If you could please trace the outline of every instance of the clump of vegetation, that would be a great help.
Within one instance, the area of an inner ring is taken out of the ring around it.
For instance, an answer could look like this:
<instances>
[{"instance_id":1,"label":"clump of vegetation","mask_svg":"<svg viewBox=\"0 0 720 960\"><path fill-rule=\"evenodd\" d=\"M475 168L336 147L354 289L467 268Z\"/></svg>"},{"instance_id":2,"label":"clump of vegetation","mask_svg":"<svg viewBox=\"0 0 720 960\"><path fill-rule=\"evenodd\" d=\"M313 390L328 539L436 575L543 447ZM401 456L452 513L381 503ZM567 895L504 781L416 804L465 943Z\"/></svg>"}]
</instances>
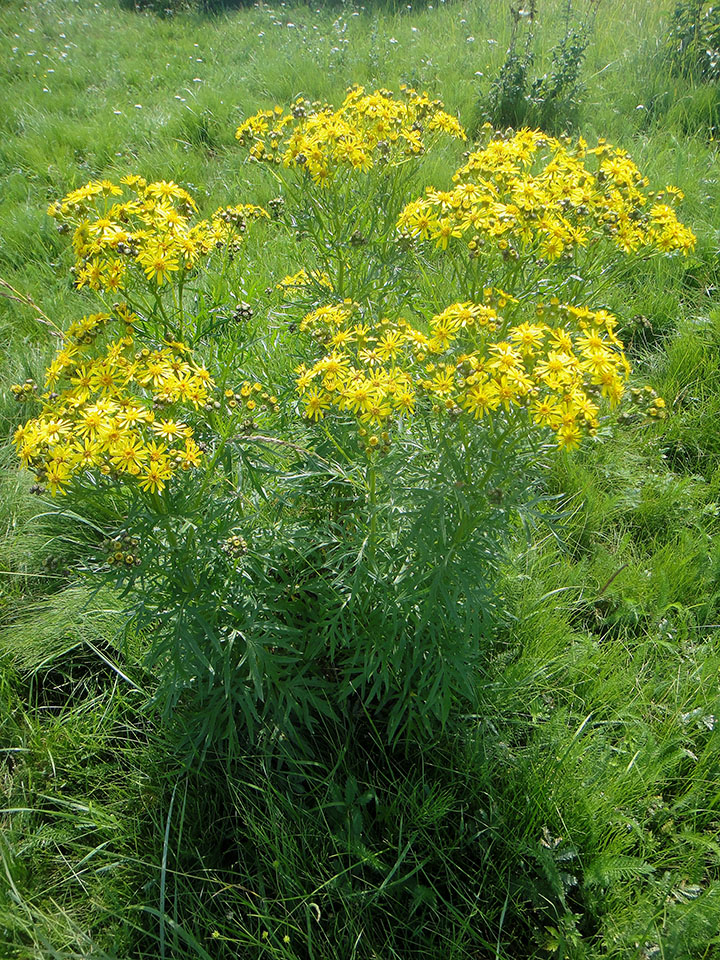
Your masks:
<instances>
[{"instance_id":1,"label":"clump of vegetation","mask_svg":"<svg viewBox=\"0 0 720 960\"><path fill-rule=\"evenodd\" d=\"M542 74L537 72L536 30L538 23L537 0L531 0L525 5L510 3L511 37L504 61L496 77L492 80L484 107L485 116L495 127L516 127L531 126L550 131L562 131L575 121L583 90L582 69L588 47L591 41L595 17L601 0L588 0L581 18L574 15L573 0L566 0L563 18L564 34L550 51L548 69Z\"/></svg>"},{"instance_id":2,"label":"clump of vegetation","mask_svg":"<svg viewBox=\"0 0 720 960\"><path fill-rule=\"evenodd\" d=\"M712 82L720 79L720 6L707 0L678 0L672 13L666 41L669 52L672 71L678 75L702 82Z\"/></svg>"}]
</instances>

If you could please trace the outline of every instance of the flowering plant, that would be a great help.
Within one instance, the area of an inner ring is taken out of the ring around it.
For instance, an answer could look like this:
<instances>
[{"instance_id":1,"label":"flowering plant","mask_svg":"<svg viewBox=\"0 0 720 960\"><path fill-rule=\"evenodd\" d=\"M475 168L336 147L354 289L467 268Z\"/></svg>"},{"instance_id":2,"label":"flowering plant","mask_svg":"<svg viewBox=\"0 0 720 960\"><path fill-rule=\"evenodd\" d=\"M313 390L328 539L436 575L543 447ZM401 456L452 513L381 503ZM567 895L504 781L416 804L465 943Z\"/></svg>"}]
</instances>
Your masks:
<instances>
[{"instance_id":1,"label":"flowering plant","mask_svg":"<svg viewBox=\"0 0 720 960\"><path fill-rule=\"evenodd\" d=\"M487 142L468 154L466 162L453 176L454 187L447 190L427 189L425 197L408 202L397 219L398 229L440 270L450 267L456 280L471 297L487 283L488 275L504 286L514 285L517 292L536 290L539 280L579 271L589 280L614 253L690 252L696 243L693 232L678 220L674 204L682 198L682 192L671 186L655 192L627 153L601 140L592 148L583 140L556 139L536 130L521 130L504 138L486 130Z\"/></svg>"},{"instance_id":2,"label":"flowering plant","mask_svg":"<svg viewBox=\"0 0 720 960\"><path fill-rule=\"evenodd\" d=\"M493 582L518 518L540 510L542 467L548 458L597 436L602 422L628 393L658 417L664 405L652 392L626 390L631 369L612 313L539 293L540 279L587 250L687 252L695 241L670 204L677 190L654 194L628 156L604 143L592 149L529 131L491 140L470 153L451 190L411 200L412 176L443 135L463 140L461 125L425 94L352 89L339 110L302 101L251 116L237 130L251 157L279 176L286 200L268 204L283 226L301 234L307 263L268 288L268 318L249 336L250 305L239 305L245 322L206 336L203 313L223 307L210 299L190 305L183 294L200 264L216 254L225 287L235 282L233 258L246 224L270 216L252 203L223 208L210 219L196 221L194 200L173 182L123 178L123 188L103 180L74 191L50 208L64 230L72 227L76 285L125 299L70 325L41 391L30 381L14 388L19 401L38 399L42 409L14 434L20 461L36 472L36 490L69 495L80 512L113 492L114 520L103 514L102 548L91 564L96 575L115 578L132 598L133 629L147 627L147 661L158 671L160 700L166 709L194 705L193 742L237 736L239 716L247 729L274 728L298 740L319 716L372 710L392 738L407 730L431 730L446 718L457 696L472 701L476 674L498 610Z\"/></svg>"},{"instance_id":3,"label":"flowering plant","mask_svg":"<svg viewBox=\"0 0 720 960\"><path fill-rule=\"evenodd\" d=\"M304 317L299 329L314 334L323 355L313 364L298 367L297 389L303 401L305 417L318 422L329 411L354 418L367 453L382 443L390 444L389 430L419 413L418 407L474 421L503 411L505 419L522 409L536 425L553 430L561 447L577 447L582 436L595 434L602 397L617 405L622 396L630 367L615 332L616 319L606 312L555 303L535 307L531 321L514 322L504 319L497 310L500 302L516 314L519 301L500 290L486 289L483 303L462 302L453 304L429 320L426 332L403 319L361 322L354 304L321 307Z\"/></svg>"},{"instance_id":4,"label":"flowering plant","mask_svg":"<svg viewBox=\"0 0 720 960\"><path fill-rule=\"evenodd\" d=\"M292 169L305 168L316 185L328 186L349 170L366 172L376 165L395 164L422 154L437 142L439 133L465 140L466 135L458 120L444 110L442 103L405 86L401 86L401 99L396 99L390 91L382 89L368 94L362 86L353 86L339 109L298 98L287 110L280 106L261 111L244 121L237 129L236 138L247 147L252 158Z\"/></svg>"},{"instance_id":5,"label":"flowering plant","mask_svg":"<svg viewBox=\"0 0 720 960\"><path fill-rule=\"evenodd\" d=\"M134 350L133 315L123 311L118 319L123 322L122 336L110 341L100 334L112 318L107 313L85 316L68 330L56 358L47 370L41 413L18 428L14 437L21 463L34 469L39 483L46 483L53 496L73 480L90 476L95 484L104 476L116 482L135 480L142 491L152 494L161 492L177 467L187 470L198 466L201 454L191 426L179 419L182 406L196 409L207 402L213 383L207 370L186 359L186 345L171 340L160 347ZM16 393L30 393L35 384L25 383ZM97 341L105 338L103 347Z\"/></svg>"},{"instance_id":6,"label":"flowering plant","mask_svg":"<svg viewBox=\"0 0 720 960\"><path fill-rule=\"evenodd\" d=\"M127 175L117 184L109 180L92 181L48 206L48 214L55 219L59 230L71 233L75 262L71 269L77 290L85 287L101 295L122 293L130 310L159 323L159 328L182 338L185 313L184 297L193 278L199 278L201 267L207 270L211 258L219 259L222 273L225 261L233 261L241 249L244 236L252 223L271 219L264 207L251 204L237 204L219 208L210 219L198 219L196 202L190 193L171 181L150 182L137 175Z\"/></svg>"}]
</instances>

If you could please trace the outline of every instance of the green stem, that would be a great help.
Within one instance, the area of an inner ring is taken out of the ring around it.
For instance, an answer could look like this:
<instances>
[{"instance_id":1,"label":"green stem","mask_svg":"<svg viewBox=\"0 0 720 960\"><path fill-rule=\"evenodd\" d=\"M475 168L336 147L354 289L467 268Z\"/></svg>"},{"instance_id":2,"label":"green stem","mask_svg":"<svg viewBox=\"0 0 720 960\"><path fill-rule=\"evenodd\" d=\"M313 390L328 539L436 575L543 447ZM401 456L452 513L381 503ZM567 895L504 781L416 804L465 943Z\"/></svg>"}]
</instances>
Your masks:
<instances>
[{"instance_id":1,"label":"green stem","mask_svg":"<svg viewBox=\"0 0 720 960\"><path fill-rule=\"evenodd\" d=\"M213 478L216 464L224 452L230 437L229 429L226 424L226 431L224 436L222 436L209 463L205 469L205 478L198 495L199 502L203 501Z\"/></svg>"},{"instance_id":2,"label":"green stem","mask_svg":"<svg viewBox=\"0 0 720 960\"><path fill-rule=\"evenodd\" d=\"M184 320L183 297L184 285L186 277L186 270L181 270L178 284L177 305L180 327L180 339L183 340Z\"/></svg>"},{"instance_id":3,"label":"green stem","mask_svg":"<svg viewBox=\"0 0 720 960\"><path fill-rule=\"evenodd\" d=\"M471 449L471 445L466 424L462 422L461 429L462 440L465 454L465 464L466 482L469 488L472 483L473 469Z\"/></svg>"},{"instance_id":4,"label":"green stem","mask_svg":"<svg viewBox=\"0 0 720 960\"><path fill-rule=\"evenodd\" d=\"M159 517L161 516L170 547L174 552L178 547L178 542L172 527L166 501L156 492L152 492L150 496L151 501Z\"/></svg>"},{"instance_id":5,"label":"green stem","mask_svg":"<svg viewBox=\"0 0 720 960\"><path fill-rule=\"evenodd\" d=\"M158 290L153 290L155 304L165 324L165 336L172 331L172 326L166 312Z\"/></svg>"},{"instance_id":6,"label":"green stem","mask_svg":"<svg viewBox=\"0 0 720 960\"><path fill-rule=\"evenodd\" d=\"M368 487L369 497L370 519L368 554L372 564L375 564L376 552L376 538L377 534L376 521L376 507L377 503L376 496L376 473L374 460L368 464Z\"/></svg>"}]
</instances>

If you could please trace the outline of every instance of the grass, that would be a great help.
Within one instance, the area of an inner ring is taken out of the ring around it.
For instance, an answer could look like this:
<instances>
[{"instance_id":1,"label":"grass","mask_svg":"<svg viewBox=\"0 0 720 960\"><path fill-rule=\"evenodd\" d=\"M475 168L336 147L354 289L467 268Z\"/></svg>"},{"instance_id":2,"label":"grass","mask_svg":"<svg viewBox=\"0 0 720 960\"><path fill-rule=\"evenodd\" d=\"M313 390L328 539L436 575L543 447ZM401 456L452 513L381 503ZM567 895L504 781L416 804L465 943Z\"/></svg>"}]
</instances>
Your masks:
<instances>
[{"instance_id":1,"label":"grass","mask_svg":"<svg viewBox=\"0 0 720 960\"><path fill-rule=\"evenodd\" d=\"M504 612L481 678L478 713L457 717L435 743L386 748L367 717L319 731L316 757L299 761L261 742L232 758L209 755L202 764L188 764L182 720L161 725L146 708L154 686L130 651L116 648L121 600L92 594L80 571L89 535L77 521L45 511L5 450L0 501L1 636L0 687L0 955L8 960L271 957L310 960L393 958L618 958L692 960L720 955L719 741L720 467L717 433L720 329L715 252L720 212L716 143L707 135L716 110L715 91L669 76L658 54L670 3L604 0L585 70L586 88L578 128L589 140L601 134L627 148L653 181L675 183L687 193L682 216L699 234L697 253L686 261L632 262L595 293L622 317L638 381L652 383L671 411L661 427L635 423L555 465L547 490L558 497L558 517L517 544L503 580ZM241 160L232 135L239 117L299 93L336 102L349 83L425 85L471 126L479 114L477 101L502 61L510 27L503 4L440 3L425 8L257 6L210 19L192 14L163 19L123 10L113 2L10 0L0 12L0 80L6 105L0 118L0 274L62 324L76 311L79 298L67 281L68 252L44 212L48 202L91 177L137 171L190 185L207 211L227 196L268 199L273 183ZM6 383L39 374L53 346L47 328L19 303L0 300L0 321L7 345L0 362ZM269 281L301 264L297 250L277 239L249 251L258 267L238 280L242 298L257 304ZM541 5L540 59L553 44L563 4ZM3 436L17 423L18 412L4 390L0 404ZM425 174L439 184L453 169L449 154Z\"/></svg>"}]
</instances>

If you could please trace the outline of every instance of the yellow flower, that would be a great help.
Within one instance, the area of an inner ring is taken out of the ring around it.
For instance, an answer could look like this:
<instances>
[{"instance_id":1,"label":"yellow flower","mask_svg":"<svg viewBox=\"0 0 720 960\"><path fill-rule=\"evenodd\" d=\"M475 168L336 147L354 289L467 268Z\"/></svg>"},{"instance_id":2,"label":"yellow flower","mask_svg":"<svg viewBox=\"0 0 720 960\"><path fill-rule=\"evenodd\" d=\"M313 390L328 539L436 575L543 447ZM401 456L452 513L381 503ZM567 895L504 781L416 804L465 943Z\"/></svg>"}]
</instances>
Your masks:
<instances>
[{"instance_id":1,"label":"yellow flower","mask_svg":"<svg viewBox=\"0 0 720 960\"><path fill-rule=\"evenodd\" d=\"M462 229L445 216L431 225L429 232L430 239L435 241L436 247L446 251L450 239L462 237Z\"/></svg>"},{"instance_id":2,"label":"yellow flower","mask_svg":"<svg viewBox=\"0 0 720 960\"><path fill-rule=\"evenodd\" d=\"M303 399L305 406L305 416L309 419L317 420L321 418L325 415L325 411L330 407L330 402L325 393L321 392L316 388L306 393Z\"/></svg>"},{"instance_id":3,"label":"yellow flower","mask_svg":"<svg viewBox=\"0 0 720 960\"><path fill-rule=\"evenodd\" d=\"M103 449L100 443L88 437L83 440L75 443L74 448L75 456L74 458L76 467L80 469L90 469L88 468L99 466L102 461L102 455Z\"/></svg>"},{"instance_id":4,"label":"yellow flower","mask_svg":"<svg viewBox=\"0 0 720 960\"><path fill-rule=\"evenodd\" d=\"M390 405L378 397L376 398L371 398L360 416L360 422L380 425L391 415L392 409Z\"/></svg>"},{"instance_id":5,"label":"yellow flower","mask_svg":"<svg viewBox=\"0 0 720 960\"><path fill-rule=\"evenodd\" d=\"M581 435L580 429L577 424L563 424L557 431L558 444L560 448L569 449L577 448L579 446Z\"/></svg>"},{"instance_id":6,"label":"yellow flower","mask_svg":"<svg viewBox=\"0 0 720 960\"><path fill-rule=\"evenodd\" d=\"M107 413L99 409L97 405L92 405L80 412L76 425L75 430L79 437L83 438L92 439L98 436L108 425L108 418Z\"/></svg>"},{"instance_id":7,"label":"yellow flower","mask_svg":"<svg viewBox=\"0 0 720 960\"><path fill-rule=\"evenodd\" d=\"M176 439L188 437L191 431L185 424L176 421L172 419L162 419L152 423L151 428L156 435L168 441L172 441Z\"/></svg>"},{"instance_id":8,"label":"yellow flower","mask_svg":"<svg viewBox=\"0 0 720 960\"><path fill-rule=\"evenodd\" d=\"M555 429L558 425L560 421L560 415L557 401L549 396L547 396L542 399L535 401L532 406L533 420L537 424Z\"/></svg>"},{"instance_id":9,"label":"yellow flower","mask_svg":"<svg viewBox=\"0 0 720 960\"><path fill-rule=\"evenodd\" d=\"M501 342L490 347L489 351L493 357L488 364L488 368L499 371L501 373L508 373L519 368L522 362L522 358L515 351L509 343Z\"/></svg>"},{"instance_id":10,"label":"yellow flower","mask_svg":"<svg viewBox=\"0 0 720 960\"><path fill-rule=\"evenodd\" d=\"M135 403L129 402L119 411L116 418L118 423L121 428L131 428L139 424L152 421L153 415L150 411Z\"/></svg>"},{"instance_id":11,"label":"yellow flower","mask_svg":"<svg viewBox=\"0 0 720 960\"><path fill-rule=\"evenodd\" d=\"M502 403L506 410L510 409L511 404L517 404L519 401L520 390L516 382L506 376L502 376L493 380L498 399Z\"/></svg>"},{"instance_id":12,"label":"yellow flower","mask_svg":"<svg viewBox=\"0 0 720 960\"><path fill-rule=\"evenodd\" d=\"M154 493L161 492L172 475L172 469L167 461L162 461L152 460L139 471L139 484L142 489L147 492Z\"/></svg>"},{"instance_id":13,"label":"yellow flower","mask_svg":"<svg viewBox=\"0 0 720 960\"><path fill-rule=\"evenodd\" d=\"M184 447L180 452L179 460L181 467L185 470L199 466L202 458L202 452L198 446L192 438L187 438Z\"/></svg>"},{"instance_id":14,"label":"yellow flower","mask_svg":"<svg viewBox=\"0 0 720 960\"><path fill-rule=\"evenodd\" d=\"M469 154L467 161L452 178L456 186L450 191L429 189L424 200L412 200L401 213L396 227L421 240L433 239L440 250L447 250L451 240L470 230L468 245L473 252L488 244L506 253L513 249L525 257L543 257L552 262L601 237L626 253L646 246L667 252L692 250L696 239L690 230L678 221L674 208L658 199L652 204L646 181L625 153L602 143L591 151L581 138L575 143L550 137L540 131L520 130L511 137L499 137Z\"/></svg>"},{"instance_id":15,"label":"yellow flower","mask_svg":"<svg viewBox=\"0 0 720 960\"><path fill-rule=\"evenodd\" d=\"M38 420L38 437L40 441L53 445L59 443L62 438L70 435L72 428L72 424L70 420L59 418L50 418Z\"/></svg>"},{"instance_id":16,"label":"yellow flower","mask_svg":"<svg viewBox=\"0 0 720 960\"><path fill-rule=\"evenodd\" d=\"M150 247L137 257L138 261L142 266L148 279L154 281L160 286L168 279L171 273L180 269L178 261L170 252L158 244Z\"/></svg>"},{"instance_id":17,"label":"yellow flower","mask_svg":"<svg viewBox=\"0 0 720 960\"><path fill-rule=\"evenodd\" d=\"M46 481L53 498L57 492L66 493L65 489L70 479L70 469L67 464L56 463L51 460L46 467Z\"/></svg>"},{"instance_id":18,"label":"yellow flower","mask_svg":"<svg viewBox=\"0 0 720 960\"><path fill-rule=\"evenodd\" d=\"M135 475L139 473L143 465L148 460L148 453L140 438L129 436L118 441L111 452L111 461L118 470Z\"/></svg>"},{"instance_id":19,"label":"yellow flower","mask_svg":"<svg viewBox=\"0 0 720 960\"><path fill-rule=\"evenodd\" d=\"M125 376L120 367L110 360L97 363L94 367L90 379L90 384L93 391L99 391L106 395L111 395L116 394L119 389L125 382Z\"/></svg>"},{"instance_id":20,"label":"yellow flower","mask_svg":"<svg viewBox=\"0 0 720 960\"><path fill-rule=\"evenodd\" d=\"M496 410L500 403L500 397L496 385L491 381L483 380L473 384L464 394L461 401L461 406L467 410L476 418L482 418L485 413Z\"/></svg>"},{"instance_id":21,"label":"yellow flower","mask_svg":"<svg viewBox=\"0 0 720 960\"><path fill-rule=\"evenodd\" d=\"M435 140L440 135L465 139L465 133L458 121L443 110L441 103L409 89L403 89L398 100L387 90L367 94L362 87L352 87L338 110L326 105L312 104L301 99L296 101L287 112L281 108L260 111L243 122L236 131L236 138L248 148L250 156L258 162L282 163L284 167L306 169L315 184L326 187L342 169L365 173L378 162L388 161L393 157L418 155L424 151L426 140Z\"/></svg>"}]
</instances>

